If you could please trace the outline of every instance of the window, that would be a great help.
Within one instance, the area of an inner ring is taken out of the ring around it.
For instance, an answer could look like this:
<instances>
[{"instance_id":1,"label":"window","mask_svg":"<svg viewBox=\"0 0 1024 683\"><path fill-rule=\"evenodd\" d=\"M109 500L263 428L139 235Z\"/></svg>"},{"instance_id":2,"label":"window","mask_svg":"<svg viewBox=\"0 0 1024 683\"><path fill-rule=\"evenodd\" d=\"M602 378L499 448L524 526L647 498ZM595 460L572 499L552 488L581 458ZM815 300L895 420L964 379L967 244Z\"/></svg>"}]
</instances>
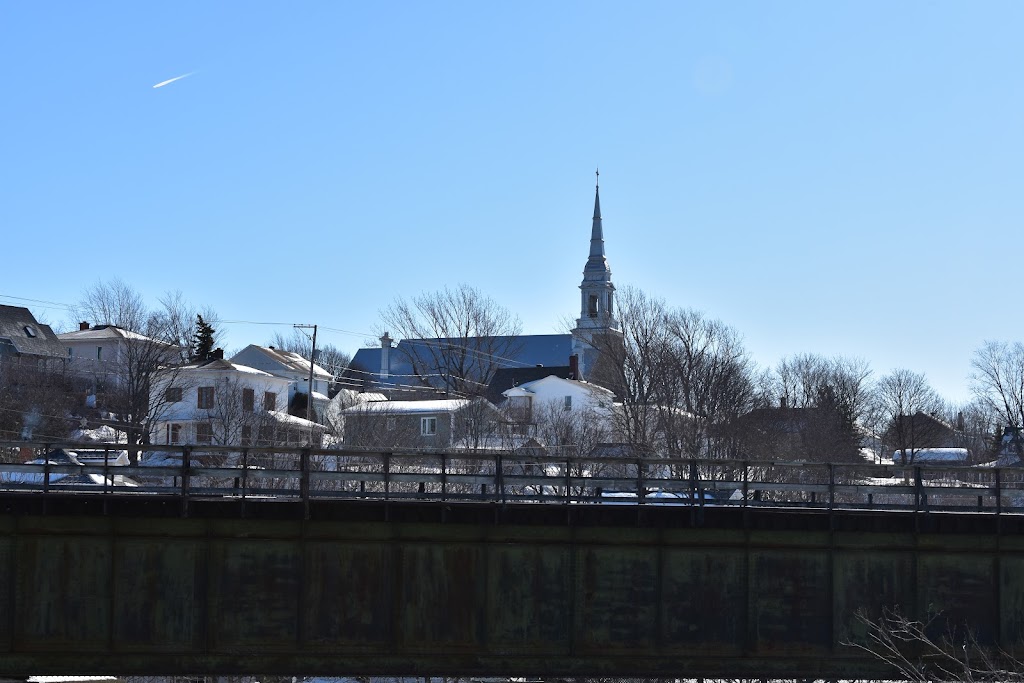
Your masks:
<instances>
[{"instance_id":1,"label":"window","mask_svg":"<svg viewBox=\"0 0 1024 683\"><path fill-rule=\"evenodd\" d=\"M212 424L210 423L196 423L196 443L211 443L213 435Z\"/></svg>"},{"instance_id":2,"label":"window","mask_svg":"<svg viewBox=\"0 0 1024 683\"><path fill-rule=\"evenodd\" d=\"M27 336L31 338L37 337L37 332L34 327L30 325L24 326L24 330Z\"/></svg>"},{"instance_id":3,"label":"window","mask_svg":"<svg viewBox=\"0 0 1024 683\"><path fill-rule=\"evenodd\" d=\"M197 387L197 408L202 409L211 409L214 407L215 395L215 387Z\"/></svg>"},{"instance_id":4,"label":"window","mask_svg":"<svg viewBox=\"0 0 1024 683\"><path fill-rule=\"evenodd\" d=\"M97 361L101 361L102 359L102 355L103 347L99 346L98 345L96 353L96 357Z\"/></svg>"},{"instance_id":5,"label":"window","mask_svg":"<svg viewBox=\"0 0 1024 683\"><path fill-rule=\"evenodd\" d=\"M255 393L253 388L243 388L242 393L242 410L245 412L254 412L254 402L255 400L254 395Z\"/></svg>"},{"instance_id":6,"label":"window","mask_svg":"<svg viewBox=\"0 0 1024 683\"><path fill-rule=\"evenodd\" d=\"M276 409L276 392L264 392L264 410L271 411Z\"/></svg>"},{"instance_id":7,"label":"window","mask_svg":"<svg viewBox=\"0 0 1024 683\"><path fill-rule=\"evenodd\" d=\"M181 425L179 424L173 423L166 426L166 444L178 444L181 440Z\"/></svg>"},{"instance_id":8,"label":"window","mask_svg":"<svg viewBox=\"0 0 1024 683\"><path fill-rule=\"evenodd\" d=\"M598 295L590 295L588 303L588 315L592 318L597 317L598 313Z\"/></svg>"},{"instance_id":9,"label":"window","mask_svg":"<svg viewBox=\"0 0 1024 683\"><path fill-rule=\"evenodd\" d=\"M273 426L267 425L259 427L259 445L272 445L274 441L274 430Z\"/></svg>"},{"instance_id":10,"label":"window","mask_svg":"<svg viewBox=\"0 0 1024 683\"><path fill-rule=\"evenodd\" d=\"M251 426L246 425L241 427L241 445L244 447L252 446L252 430Z\"/></svg>"},{"instance_id":11,"label":"window","mask_svg":"<svg viewBox=\"0 0 1024 683\"><path fill-rule=\"evenodd\" d=\"M436 417L423 417L421 420L421 436L434 436L437 432L437 421Z\"/></svg>"},{"instance_id":12,"label":"window","mask_svg":"<svg viewBox=\"0 0 1024 683\"><path fill-rule=\"evenodd\" d=\"M182 399L182 389L179 387L170 387L165 390L165 402L170 403L180 402Z\"/></svg>"},{"instance_id":13,"label":"window","mask_svg":"<svg viewBox=\"0 0 1024 683\"><path fill-rule=\"evenodd\" d=\"M570 395L564 397L564 410L571 410L572 408L572 396Z\"/></svg>"},{"instance_id":14,"label":"window","mask_svg":"<svg viewBox=\"0 0 1024 683\"><path fill-rule=\"evenodd\" d=\"M68 358L73 358L73 348L68 348Z\"/></svg>"}]
</instances>

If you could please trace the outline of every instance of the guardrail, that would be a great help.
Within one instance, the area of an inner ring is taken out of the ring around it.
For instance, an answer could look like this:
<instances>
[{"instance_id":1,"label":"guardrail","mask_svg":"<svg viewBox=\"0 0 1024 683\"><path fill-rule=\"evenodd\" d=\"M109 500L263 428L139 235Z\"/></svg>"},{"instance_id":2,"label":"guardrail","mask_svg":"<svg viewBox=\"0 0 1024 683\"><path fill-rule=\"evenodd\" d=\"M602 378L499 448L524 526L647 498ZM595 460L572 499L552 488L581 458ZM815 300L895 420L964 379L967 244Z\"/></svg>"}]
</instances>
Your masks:
<instances>
[{"instance_id":1,"label":"guardrail","mask_svg":"<svg viewBox=\"0 0 1024 683\"><path fill-rule=\"evenodd\" d=\"M1024 469L923 463L906 467L860 463L779 462L638 457L567 458L499 451L375 451L351 449L199 447L110 444L33 444L0 442L5 461L32 454L39 458L60 448L80 455L78 462L51 458L37 464L17 463L0 464L0 492L29 494L83 493L178 496L185 500L214 497L229 500L318 500L322 499L472 501L512 503L719 506L789 506L826 509L849 508L930 511L975 511L999 514L1024 512ZM114 463L121 452L130 453L137 465L119 466Z\"/></svg>"}]
</instances>

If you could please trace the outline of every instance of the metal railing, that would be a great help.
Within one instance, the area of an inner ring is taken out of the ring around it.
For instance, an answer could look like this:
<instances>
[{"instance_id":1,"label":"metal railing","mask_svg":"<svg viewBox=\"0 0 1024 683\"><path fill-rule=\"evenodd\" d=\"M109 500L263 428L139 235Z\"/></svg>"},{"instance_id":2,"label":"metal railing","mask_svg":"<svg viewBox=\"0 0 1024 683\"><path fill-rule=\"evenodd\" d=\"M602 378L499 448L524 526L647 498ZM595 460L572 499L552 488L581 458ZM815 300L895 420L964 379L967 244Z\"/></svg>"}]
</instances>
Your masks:
<instances>
[{"instance_id":1,"label":"metal railing","mask_svg":"<svg viewBox=\"0 0 1024 683\"><path fill-rule=\"evenodd\" d=\"M386 452L354 449L254 448L203 446L133 446L122 444L33 444L0 442L2 460L15 461L0 465L0 493L85 493L178 496L185 500L205 498L313 501L331 499L620 505L751 506L1005 513L1024 512L1024 469L923 463L907 466L854 463L783 462L635 457L568 458L500 451ZM77 453L82 464L43 458L57 448ZM126 467L113 464L124 451L135 464ZM35 464L24 463L28 456L45 460Z\"/></svg>"}]
</instances>

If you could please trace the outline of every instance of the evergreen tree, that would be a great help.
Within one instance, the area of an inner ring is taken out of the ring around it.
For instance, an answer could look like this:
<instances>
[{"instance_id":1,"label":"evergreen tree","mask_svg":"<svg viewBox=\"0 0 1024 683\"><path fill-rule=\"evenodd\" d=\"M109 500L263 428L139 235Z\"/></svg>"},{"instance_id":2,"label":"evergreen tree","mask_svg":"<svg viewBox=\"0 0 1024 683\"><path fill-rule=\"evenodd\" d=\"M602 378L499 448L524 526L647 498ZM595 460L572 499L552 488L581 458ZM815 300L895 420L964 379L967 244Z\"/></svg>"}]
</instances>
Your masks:
<instances>
[{"instance_id":1,"label":"evergreen tree","mask_svg":"<svg viewBox=\"0 0 1024 683\"><path fill-rule=\"evenodd\" d=\"M192 360L201 361L209 359L213 350L215 330L211 325L204 321L202 315L197 315L196 331L193 339L192 350Z\"/></svg>"}]
</instances>

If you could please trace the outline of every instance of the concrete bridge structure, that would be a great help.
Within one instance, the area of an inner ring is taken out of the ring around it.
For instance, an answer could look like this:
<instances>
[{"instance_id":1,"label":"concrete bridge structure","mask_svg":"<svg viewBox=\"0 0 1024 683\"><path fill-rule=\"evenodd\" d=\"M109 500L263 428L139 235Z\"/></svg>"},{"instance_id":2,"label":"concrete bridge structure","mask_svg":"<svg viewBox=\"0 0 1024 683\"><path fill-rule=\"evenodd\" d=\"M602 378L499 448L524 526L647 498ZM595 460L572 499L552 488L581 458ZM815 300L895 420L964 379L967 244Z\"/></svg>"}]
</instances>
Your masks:
<instances>
[{"instance_id":1,"label":"concrete bridge structure","mask_svg":"<svg viewBox=\"0 0 1024 683\"><path fill-rule=\"evenodd\" d=\"M867 637L858 610L874 616L893 605L915 619L938 613L934 629L971 627L981 640L1013 648L1024 632L1024 516L1002 514L674 505L572 505L454 501L191 499L167 495L29 494L0 494L0 676L55 674L133 674L435 675L879 678L892 674L879 661L850 645Z\"/></svg>"}]
</instances>

